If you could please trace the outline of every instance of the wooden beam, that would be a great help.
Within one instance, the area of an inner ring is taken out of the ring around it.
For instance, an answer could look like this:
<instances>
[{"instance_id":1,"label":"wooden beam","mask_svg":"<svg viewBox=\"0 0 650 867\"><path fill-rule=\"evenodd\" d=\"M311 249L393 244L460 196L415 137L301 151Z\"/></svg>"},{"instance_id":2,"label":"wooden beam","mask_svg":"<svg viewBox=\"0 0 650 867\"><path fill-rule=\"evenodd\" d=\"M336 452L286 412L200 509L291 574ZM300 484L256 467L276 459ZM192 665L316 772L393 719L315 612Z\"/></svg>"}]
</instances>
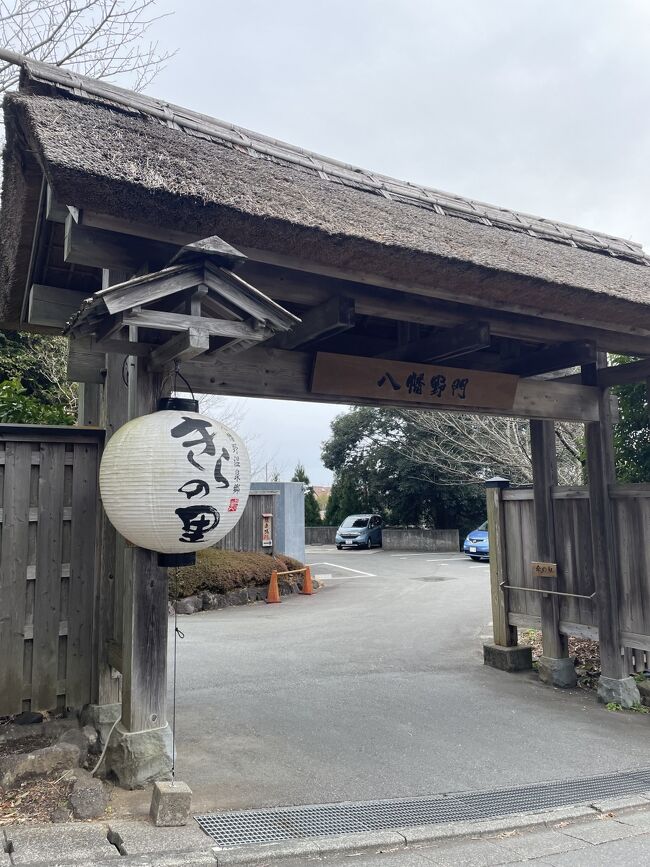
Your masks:
<instances>
[{"instance_id":1,"label":"wooden beam","mask_svg":"<svg viewBox=\"0 0 650 867\"><path fill-rule=\"evenodd\" d=\"M105 290L97 295L104 303L108 312L114 315L132 309L137 306L149 304L180 292L185 292L202 284L203 272L202 267L191 265L180 265L163 269L157 272L135 277L123 283Z\"/></svg>"},{"instance_id":2,"label":"wooden beam","mask_svg":"<svg viewBox=\"0 0 650 867\"><path fill-rule=\"evenodd\" d=\"M65 205L61 205L55 198L51 187L48 183L46 186L46 194L45 215L46 219L53 222L64 223L69 213L68 209Z\"/></svg>"},{"instance_id":3,"label":"wooden beam","mask_svg":"<svg viewBox=\"0 0 650 867\"><path fill-rule=\"evenodd\" d=\"M596 357L596 348L593 343L581 341L572 341L567 343L557 345L533 352L505 362L499 366L499 370L520 375L526 377L539 375L553 371L562 370L580 365L594 362Z\"/></svg>"},{"instance_id":4,"label":"wooden beam","mask_svg":"<svg viewBox=\"0 0 650 867\"><path fill-rule=\"evenodd\" d=\"M437 327L451 327L473 321L485 321L489 326L492 335L537 343L551 343L580 339L595 342L599 349L626 354L650 355L650 339L625 332L618 333L581 324L545 320L531 315L525 316L477 307L469 304L412 296L396 290L369 286L351 281L263 264L249 260L237 269L239 273L275 300L309 306L324 303L332 294L341 294L354 298L357 315L384 318L396 321L407 321Z\"/></svg>"},{"instance_id":5,"label":"wooden beam","mask_svg":"<svg viewBox=\"0 0 650 867\"><path fill-rule=\"evenodd\" d=\"M461 324L452 328L445 332L439 332L427 337L417 339L391 350L382 353L377 357L399 360L409 360L423 362L442 361L462 356L490 347L490 333L489 324L482 322Z\"/></svg>"},{"instance_id":6,"label":"wooden beam","mask_svg":"<svg viewBox=\"0 0 650 867\"><path fill-rule=\"evenodd\" d=\"M33 284L29 293L27 321L30 325L53 328L63 331L69 319L77 312L88 293L79 292L47 285Z\"/></svg>"},{"instance_id":7,"label":"wooden beam","mask_svg":"<svg viewBox=\"0 0 650 867\"><path fill-rule=\"evenodd\" d=\"M420 285L412 281L391 278L352 268L325 265L311 260L303 260L290 255L238 245L241 252L253 261L314 274L397 290L413 295L439 299L458 303L460 297L464 303L474 305L481 309L493 309L495 305L493 300L488 298L481 291L468 289L468 279L466 271L462 275L449 273L447 279L438 283L433 288L429 279ZM500 311L506 311L515 314L559 321L574 326L576 321L573 316L558 313L550 304L544 308L537 307L534 311L529 307L514 300L509 300L499 304ZM586 325L607 331L621 331L623 327L613 328L611 323L605 319L595 319L586 314L582 320ZM624 330L650 340L650 328L636 327L629 327ZM522 276L520 281L523 287L529 278ZM508 274L508 278L515 278L515 274Z\"/></svg>"},{"instance_id":8,"label":"wooden beam","mask_svg":"<svg viewBox=\"0 0 650 867\"><path fill-rule=\"evenodd\" d=\"M316 340L323 340L349 330L354 327L356 319L354 301L349 298L336 296L312 309L302 317L302 321L286 332L274 338L271 345L283 349L293 349L304 345Z\"/></svg>"},{"instance_id":9,"label":"wooden beam","mask_svg":"<svg viewBox=\"0 0 650 867\"><path fill-rule=\"evenodd\" d=\"M596 376L596 380L599 387L606 388L618 385L631 384L643 381L650 376L650 359L644 359L639 361L618 365L609 366L597 369ZM568 382L579 382L583 380L581 374L573 374L568 376L559 378L557 381Z\"/></svg>"},{"instance_id":10,"label":"wooden beam","mask_svg":"<svg viewBox=\"0 0 650 867\"><path fill-rule=\"evenodd\" d=\"M513 314L523 320L520 324L529 336L509 330L503 336L518 336L536 342L544 342L583 337L597 342L600 349L627 354L649 354L650 328L615 329L607 321L583 319L581 323L575 323L571 317L563 317L551 309L533 311L514 302L502 306L495 317L489 303L480 293L462 295L465 307L475 306L478 312L473 316L467 312L456 317L456 321L438 322L418 319L415 310L408 314L424 324L455 325L472 318L488 319L494 335L502 336L498 328L507 327L507 317ZM454 286L437 286L433 292L430 283L420 287L408 283L358 271L330 267L273 252L244 247L239 249L250 259L240 270L244 276L260 265L293 273L299 281L311 276L330 277L338 281L377 286L417 295L430 300L434 297L458 305L459 294ZM200 240L200 234L126 220L85 210L78 215L83 227L100 229L133 238L137 238L140 244L153 241L179 247ZM352 294L339 286L337 293ZM317 301L323 301L330 292L325 292ZM357 304L357 312L364 315L363 311ZM353 293L356 300L360 300L357 293ZM285 296L284 300L294 300ZM557 331L564 326L565 330Z\"/></svg>"},{"instance_id":11,"label":"wooden beam","mask_svg":"<svg viewBox=\"0 0 650 867\"><path fill-rule=\"evenodd\" d=\"M226 356L213 357L203 356L184 365L184 372L197 393L279 398L283 399L348 404L421 408L431 409L430 404L401 401L390 395L383 399L365 399L348 396L321 396L313 394L309 389L313 363L313 353L256 348L231 359ZM546 380L523 379L519 382L512 410L484 409L485 414L578 421L592 421L598 417L598 389Z\"/></svg>"},{"instance_id":12,"label":"wooden beam","mask_svg":"<svg viewBox=\"0 0 650 867\"><path fill-rule=\"evenodd\" d=\"M189 331L178 334L151 352L149 359L148 369L154 371L161 370L172 361L186 361L207 351L210 347L210 341L208 331L196 328L190 328Z\"/></svg>"},{"instance_id":13,"label":"wooden beam","mask_svg":"<svg viewBox=\"0 0 650 867\"><path fill-rule=\"evenodd\" d=\"M158 226L115 217L90 210L85 209L79 214L82 225L107 231L126 234L139 240L144 239L151 240L182 247L202 239L203 235L199 233L194 233L173 229L166 226Z\"/></svg>"},{"instance_id":14,"label":"wooden beam","mask_svg":"<svg viewBox=\"0 0 650 867\"><path fill-rule=\"evenodd\" d=\"M164 331L186 331L192 328L203 330L212 336L262 341L268 339L273 333L270 329L262 328L257 328L245 322L225 320L220 320L184 314L170 313L145 309L137 312L129 312L122 315L121 321L123 325L135 326Z\"/></svg>"},{"instance_id":15,"label":"wooden beam","mask_svg":"<svg viewBox=\"0 0 650 867\"><path fill-rule=\"evenodd\" d=\"M156 270L170 260L177 248L173 245L163 244L156 242L137 240L131 236L80 225L74 219L70 212L65 221L64 258L66 262L96 267L104 267L119 268L134 272L146 265L152 270Z\"/></svg>"}]
</instances>

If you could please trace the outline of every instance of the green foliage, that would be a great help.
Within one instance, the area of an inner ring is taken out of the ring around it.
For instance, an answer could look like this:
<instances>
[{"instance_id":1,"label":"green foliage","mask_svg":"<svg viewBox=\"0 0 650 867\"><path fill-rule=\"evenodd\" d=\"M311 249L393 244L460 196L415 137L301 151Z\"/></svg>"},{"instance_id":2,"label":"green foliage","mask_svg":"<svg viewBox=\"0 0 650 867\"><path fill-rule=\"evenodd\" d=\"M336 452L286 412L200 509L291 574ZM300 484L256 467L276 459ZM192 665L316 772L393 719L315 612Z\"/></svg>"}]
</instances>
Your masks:
<instances>
[{"instance_id":1,"label":"green foliage","mask_svg":"<svg viewBox=\"0 0 650 867\"><path fill-rule=\"evenodd\" d=\"M650 482L650 408L648 404L648 392L645 382L632 384L615 387L614 392L619 399L620 415L620 422L615 426L614 435L617 475L618 481L625 483ZM617 356L612 360L618 364L631 362L635 359Z\"/></svg>"},{"instance_id":2,"label":"green foliage","mask_svg":"<svg viewBox=\"0 0 650 867\"><path fill-rule=\"evenodd\" d=\"M305 489L305 498L304 502L305 514L305 526L317 526L321 525L320 508L309 479L303 466L300 462L296 467L294 474L291 481L301 482Z\"/></svg>"},{"instance_id":3,"label":"green foliage","mask_svg":"<svg viewBox=\"0 0 650 867\"><path fill-rule=\"evenodd\" d=\"M646 714L650 713L650 708L638 703L629 708L625 709L620 703L614 702L610 702L605 705L606 710L613 712L623 712L627 710L638 713Z\"/></svg>"},{"instance_id":4,"label":"green foliage","mask_svg":"<svg viewBox=\"0 0 650 867\"><path fill-rule=\"evenodd\" d=\"M55 425L69 425L74 423L74 419L62 406L54 406L39 402L35 397L30 396L17 377L0 382L0 423L38 424Z\"/></svg>"},{"instance_id":5,"label":"green foliage","mask_svg":"<svg viewBox=\"0 0 650 867\"><path fill-rule=\"evenodd\" d=\"M367 488L356 487L351 475L345 473L341 475L336 475L332 486L326 509L325 522L326 526L339 526L345 517L351 514L375 511L368 504Z\"/></svg>"},{"instance_id":6,"label":"green foliage","mask_svg":"<svg viewBox=\"0 0 650 867\"><path fill-rule=\"evenodd\" d=\"M481 485L462 485L431 473L431 467L423 469L399 445L423 436L404 414L391 409L361 407L339 416L331 423L332 434L323 447L322 455L325 466L334 471L335 477L327 508L325 522L329 525L338 525L347 515L359 512L374 512L380 514L387 523L397 525L424 525L440 528L458 528L463 535L485 521L485 494Z\"/></svg>"},{"instance_id":7,"label":"green foliage","mask_svg":"<svg viewBox=\"0 0 650 867\"><path fill-rule=\"evenodd\" d=\"M75 415L75 387L67 382L66 371L67 341L61 338L11 332L0 332L0 422L32 424L73 424Z\"/></svg>"},{"instance_id":8,"label":"green foliage","mask_svg":"<svg viewBox=\"0 0 650 867\"><path fill-rule=\"evenodd\" d=\"M197 561L195 566L182 567L169 570L169 598L181 598L197 594L202 591L223 592L250 586L263 586L269 582L273 570L283 571L302 568L303 564L296 560L285 555L272 556L255 552L236 552L213 548L209 548L197 552Z\"/></svg>"}]
</instances>

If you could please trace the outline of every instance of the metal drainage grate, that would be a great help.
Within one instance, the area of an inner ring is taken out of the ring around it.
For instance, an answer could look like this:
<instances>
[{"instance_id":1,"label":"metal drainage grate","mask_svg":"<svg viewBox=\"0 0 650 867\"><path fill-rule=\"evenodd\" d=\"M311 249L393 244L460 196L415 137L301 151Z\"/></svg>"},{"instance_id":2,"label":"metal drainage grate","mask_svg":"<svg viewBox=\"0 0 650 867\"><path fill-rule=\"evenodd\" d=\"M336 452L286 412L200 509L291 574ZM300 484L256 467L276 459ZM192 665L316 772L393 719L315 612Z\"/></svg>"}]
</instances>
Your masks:
<instances>
[{"instance_id":1,"label":"metal drainage grate","mask_svg":"<svg viewBox=\"0 0 650 867\"><path fill-rule=\"evenodd\" d=\"M249 844L278 842L283 840L392 829L406 826L477 820L517 813L538 811L568 805L639 793L650 790L650 769L575 780L550 782L490 791L443 794L421 798L338 803L206 814L194 817L202 829L223 849Z\"/></svg>"}]
</instances>

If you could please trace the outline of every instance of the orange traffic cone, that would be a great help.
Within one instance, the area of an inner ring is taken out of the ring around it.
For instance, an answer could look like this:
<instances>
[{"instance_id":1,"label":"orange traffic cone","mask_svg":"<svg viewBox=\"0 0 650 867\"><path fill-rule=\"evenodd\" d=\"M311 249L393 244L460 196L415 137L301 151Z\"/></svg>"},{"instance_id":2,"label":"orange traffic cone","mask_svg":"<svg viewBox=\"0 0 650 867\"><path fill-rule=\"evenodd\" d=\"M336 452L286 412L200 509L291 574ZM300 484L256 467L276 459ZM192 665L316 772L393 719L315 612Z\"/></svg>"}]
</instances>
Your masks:
<instances>
[{"instance_id":1,"label":"orange traffic cone","mask_svg":"<svg viewBox=\"0 0 650 867\"><path fill-rule=\"evenodd\" d=\"M309 565L307 566L304 574L303 585L301 592L304 595L312 595L314 591L313 590L313 585L311 573Z\"/></svg>"},{"instance_id":2,"label":"orange traffic cone","mask_svg":"<svg viewBox=\"0 0 650 867\"><path fill-rule=\"evenodd\" d=\"M277 570L273 570L270 581L266 601L268 603L281 603L278 582Z\"/></svg>"}]
</instances>

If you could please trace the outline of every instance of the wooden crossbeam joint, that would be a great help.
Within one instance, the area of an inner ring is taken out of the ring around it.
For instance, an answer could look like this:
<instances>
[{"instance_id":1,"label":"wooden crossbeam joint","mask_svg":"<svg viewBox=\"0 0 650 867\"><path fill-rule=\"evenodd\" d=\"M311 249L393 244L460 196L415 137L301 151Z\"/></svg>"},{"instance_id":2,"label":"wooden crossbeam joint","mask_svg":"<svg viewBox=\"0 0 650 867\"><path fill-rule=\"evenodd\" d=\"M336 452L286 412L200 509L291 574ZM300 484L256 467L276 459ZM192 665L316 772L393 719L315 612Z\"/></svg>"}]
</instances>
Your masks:
<instances>
[{"instance_id":1,"label":"wooden crossbeam joint","mask_svg":"<svg viewBox=\"0 0 650 867\"><path fill-rule=\"evenodd\" d=\"M499 371L517 374L524 377L529 377L595 362L597 352L595 344L589 341L569 341L523 355L517 358L506 360L499 366Z\"/></svg>"},{"instance_id":2,"label":"wooden crossbeam joint","mask_svg":"<svg viewBox=\"0 0 650 867\"><path fill-rule=\"evenodd\" d=\"M274 338L269 345L286 350L298 348L316 340L323 340L349 330L354 327L356 320L355 304L353 299L342 296L336 296L310 310L303 316L301 321L288 331Z\"/></svg>"},{"instance_id":3,"label":"wooden crossbeam joint","mask_svg":"<svg viewBox=\"0 0 650 867\"><path fill-rule=\"evenodd\" d=\"M484 322L463 324L432 335L414 340L382 353L378 357L394 360L401 360L419 362L426 362L441 361L463 356L490 347L490 329L488 324Z\"/></svg>"}]
</instances>

